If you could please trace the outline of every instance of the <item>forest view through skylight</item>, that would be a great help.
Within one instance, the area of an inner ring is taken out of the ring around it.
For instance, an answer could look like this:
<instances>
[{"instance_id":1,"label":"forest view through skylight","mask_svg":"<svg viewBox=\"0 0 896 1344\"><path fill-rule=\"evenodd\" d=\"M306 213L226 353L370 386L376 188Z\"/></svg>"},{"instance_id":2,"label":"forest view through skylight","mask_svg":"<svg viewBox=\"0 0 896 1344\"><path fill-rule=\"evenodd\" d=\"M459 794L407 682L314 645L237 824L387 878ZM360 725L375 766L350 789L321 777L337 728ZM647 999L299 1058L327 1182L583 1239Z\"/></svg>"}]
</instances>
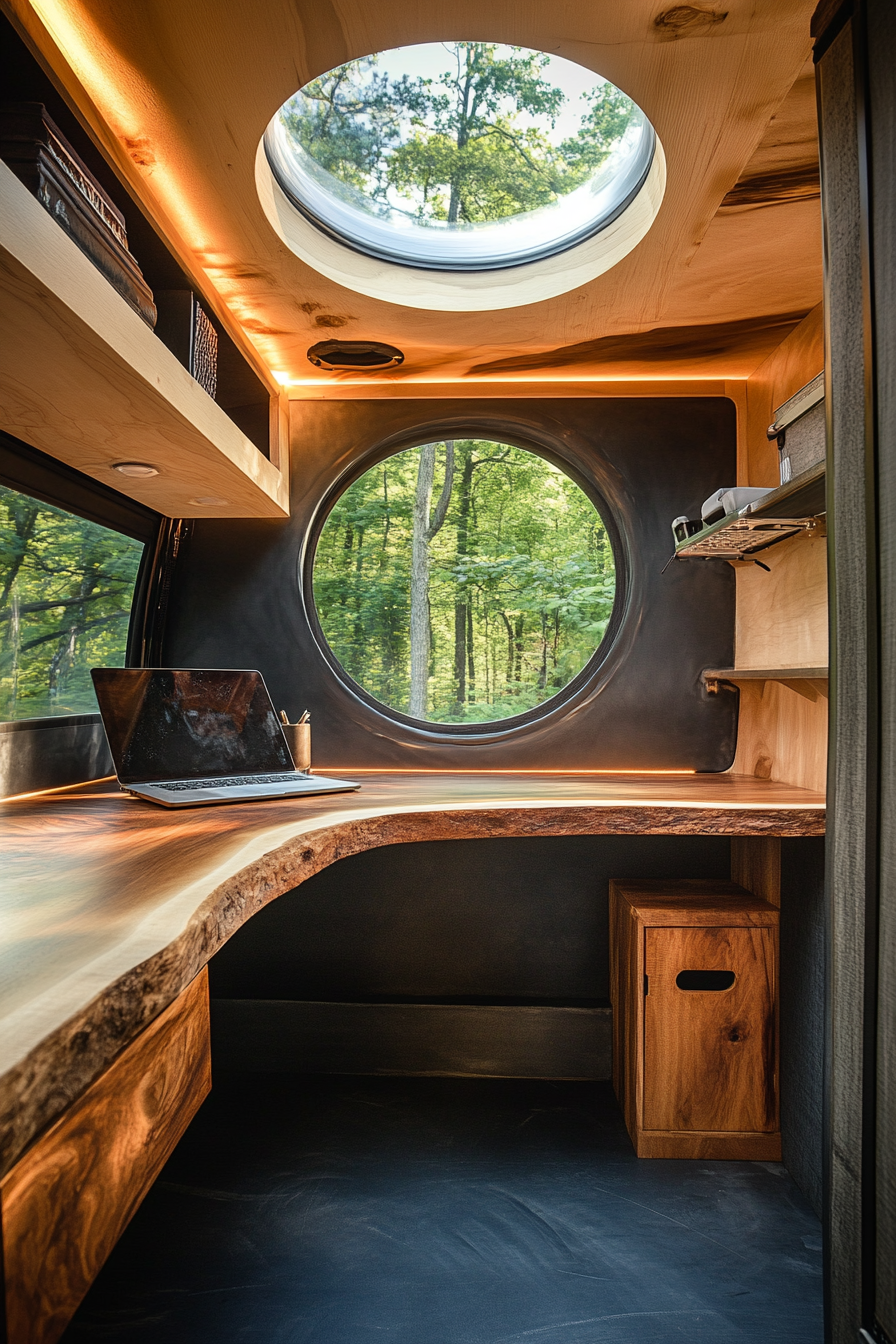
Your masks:
<instances>
[{"instance_id":1,"label":"forest view through skylight","mask_svg":"<svg viewBox=\"0 0 896 1344\"><path fill-rule=\"evenodd\" d=\"M367 471L342 494L326 519L313 560L313 596L322 631L336 660L372 698L415 719L446 724L488 723L527 713L558 694L587 665L606 634L615 603L616 575L612 545L602 518L586 493L564 472L536 454L506 443L470 438L431 443L399 452Z\"/></svg>"},{"instance_id":2,"label":"forest view through skylight","mask_svg":"<svg viewBox=\"0 0 896 1344\"><path fill-rule=\"evenodd\" d=\"M482 269L517 263L573 245L612 219L639 188L650 166L655 138L649 123L631 99L597 74L563 58L527 49L486 43L455 42L401 48L351 61L309 82L283 106L268 128L264 144L274 173L295 204L321 227L371 252L422 266Z\"/></svg>"}]
</instances>

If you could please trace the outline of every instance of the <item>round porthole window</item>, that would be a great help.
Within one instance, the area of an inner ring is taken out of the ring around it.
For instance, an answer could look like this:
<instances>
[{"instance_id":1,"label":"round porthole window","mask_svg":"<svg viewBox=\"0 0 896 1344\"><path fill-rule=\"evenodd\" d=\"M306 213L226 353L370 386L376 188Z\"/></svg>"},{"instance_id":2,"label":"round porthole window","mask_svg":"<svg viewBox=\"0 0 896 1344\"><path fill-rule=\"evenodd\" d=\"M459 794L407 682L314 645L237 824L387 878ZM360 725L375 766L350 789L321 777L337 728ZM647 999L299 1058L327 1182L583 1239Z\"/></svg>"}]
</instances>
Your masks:
<instances>
[{"instance_id":1,"label":"round porthole window","mask_svg":"<svg viewBox=\"0 0 896 1344\"><path fill-rule=\"evenodd\" d=\"M427 443L397 452L359 476L333 503L318 537L311 568L313 599L321 632L338 667L370 699L401 716L439 725L477 725L528 717L579 680L599 649L613 617L617 588L615 559L610 534L592 498L564 471L534 452L492 439L468 438Z\"/></svg>"},{"instance_id":2,"label":"round porthole window","mask_svg":"<svg viewBox=\"0 0 896 1344\"><path fill-rule=\"evenodd\" d=\"M475 41L408 46L351 61L309 82L281 107L266 130L258 177L260 195L271 222L291 248L322 272L359 291L411 306L451 309L507 307L563 291L614 264L641 240L658 210L665 184L663 156L649 120L628 96L596 73L563 58L528 49ZM392 269L413 271L396 282Z\"/></svg>"}]
</instances>

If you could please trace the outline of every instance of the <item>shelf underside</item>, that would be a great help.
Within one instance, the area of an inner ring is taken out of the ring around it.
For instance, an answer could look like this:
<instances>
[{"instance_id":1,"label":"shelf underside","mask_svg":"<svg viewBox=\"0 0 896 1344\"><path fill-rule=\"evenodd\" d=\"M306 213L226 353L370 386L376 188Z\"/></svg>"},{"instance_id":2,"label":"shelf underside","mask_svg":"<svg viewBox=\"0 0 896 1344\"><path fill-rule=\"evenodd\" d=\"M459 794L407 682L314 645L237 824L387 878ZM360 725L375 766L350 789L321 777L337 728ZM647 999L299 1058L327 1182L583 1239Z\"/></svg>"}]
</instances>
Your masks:
<instances>
[{"instance_id":1,"label":"shelf underside","mask_svg":"<svg viewBox=\"0 0 896 1344\"><path fill-rule=\"evenodd\" d=\"M809 699L814 700L819 696L827 697L828 691L829 668L817 667L796 667L769 669L738 669L734 668L706 669L702 675L705 686L710 693L716 693L722 683L732 684L760 682L776 682L786 686Z\"/></svg>"},{"instance_id":2,"label":"shelf underside","mask_svg":"<svg viewBox=\"0 0 896 1344\"><path fill-rule=\"evenodd\" d=\"M0 393L4 406L4 430L167 517L283 517L288 515L287 480L199 385L4 163L0 163ZM119 461L148 463L158 474L145 478L127 477L113 469Z\"/></svg>"}]
</instances>

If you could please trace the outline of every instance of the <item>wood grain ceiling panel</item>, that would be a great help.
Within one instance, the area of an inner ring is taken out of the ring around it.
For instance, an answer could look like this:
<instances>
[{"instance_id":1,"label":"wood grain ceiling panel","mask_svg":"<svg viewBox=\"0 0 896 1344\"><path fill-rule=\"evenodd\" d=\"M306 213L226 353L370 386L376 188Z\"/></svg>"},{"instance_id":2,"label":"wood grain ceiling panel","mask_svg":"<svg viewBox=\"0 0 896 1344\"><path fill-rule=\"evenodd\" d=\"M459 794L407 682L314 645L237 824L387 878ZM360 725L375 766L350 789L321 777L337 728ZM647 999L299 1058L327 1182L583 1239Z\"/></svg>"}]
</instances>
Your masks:
<instances>
[{"instance_id":1,"label":"wood grain ceiling panel","mask_svg":"<svg viewBox=\"0 0 896 1344\"><path fill-rule=\"evenodd\" d=\"M601 373L603 341L659 329L744 322L774 338L777 322L816 305L821 289L817 203L810 198L816 161L811 71L806 67L813 0L729 0L727 8L711 4L665 7L652 0L599 0L584 7L576 0L459 0L448 9L434 0L271 0L250 6L238 0L149 0L124 7L115 0L2 0L7 10L41 56L199 287L266 368L303 380L315 375L304 353L324 333L389 341L407 352L400 377L458 377L491 362L593 343L594 360L576 365L576 373ZM634 97L654 123L666 151L670 179L659 217L645 240L611 272L561 297L503 313L437 314L367 299L326 280L288 251L273 234L258 204L253 169L259 138L278 106L309 78L352 57L413 42L460 39L502 41L551 51L599 71ZM688 372L741 378L773 348L755 342L686 361Z\"/></svg>"}]
</instances>

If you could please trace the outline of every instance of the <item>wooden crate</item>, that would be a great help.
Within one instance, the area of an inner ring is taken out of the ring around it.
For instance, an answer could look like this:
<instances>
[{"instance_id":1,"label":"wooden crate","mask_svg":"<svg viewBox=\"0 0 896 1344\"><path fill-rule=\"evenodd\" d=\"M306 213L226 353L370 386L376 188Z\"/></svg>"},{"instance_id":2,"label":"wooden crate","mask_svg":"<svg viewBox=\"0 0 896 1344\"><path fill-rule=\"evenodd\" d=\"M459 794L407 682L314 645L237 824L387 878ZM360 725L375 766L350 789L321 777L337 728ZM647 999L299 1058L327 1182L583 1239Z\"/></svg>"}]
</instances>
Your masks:
<instances>
[{"instance_id":1,"label":"wooden crate","mask_svg":"<svg viewBox=\"0 0 896 1344\"><path fill-rule=\"evenodd\" d=\"M709 881L612 881L610 885L611 998L613 1007L613 1082L638 1157L778 1160L781 1152L778 1106L778 1040L777 1017L778 909L733 883Z\"/></svg>"}]
</instances>

